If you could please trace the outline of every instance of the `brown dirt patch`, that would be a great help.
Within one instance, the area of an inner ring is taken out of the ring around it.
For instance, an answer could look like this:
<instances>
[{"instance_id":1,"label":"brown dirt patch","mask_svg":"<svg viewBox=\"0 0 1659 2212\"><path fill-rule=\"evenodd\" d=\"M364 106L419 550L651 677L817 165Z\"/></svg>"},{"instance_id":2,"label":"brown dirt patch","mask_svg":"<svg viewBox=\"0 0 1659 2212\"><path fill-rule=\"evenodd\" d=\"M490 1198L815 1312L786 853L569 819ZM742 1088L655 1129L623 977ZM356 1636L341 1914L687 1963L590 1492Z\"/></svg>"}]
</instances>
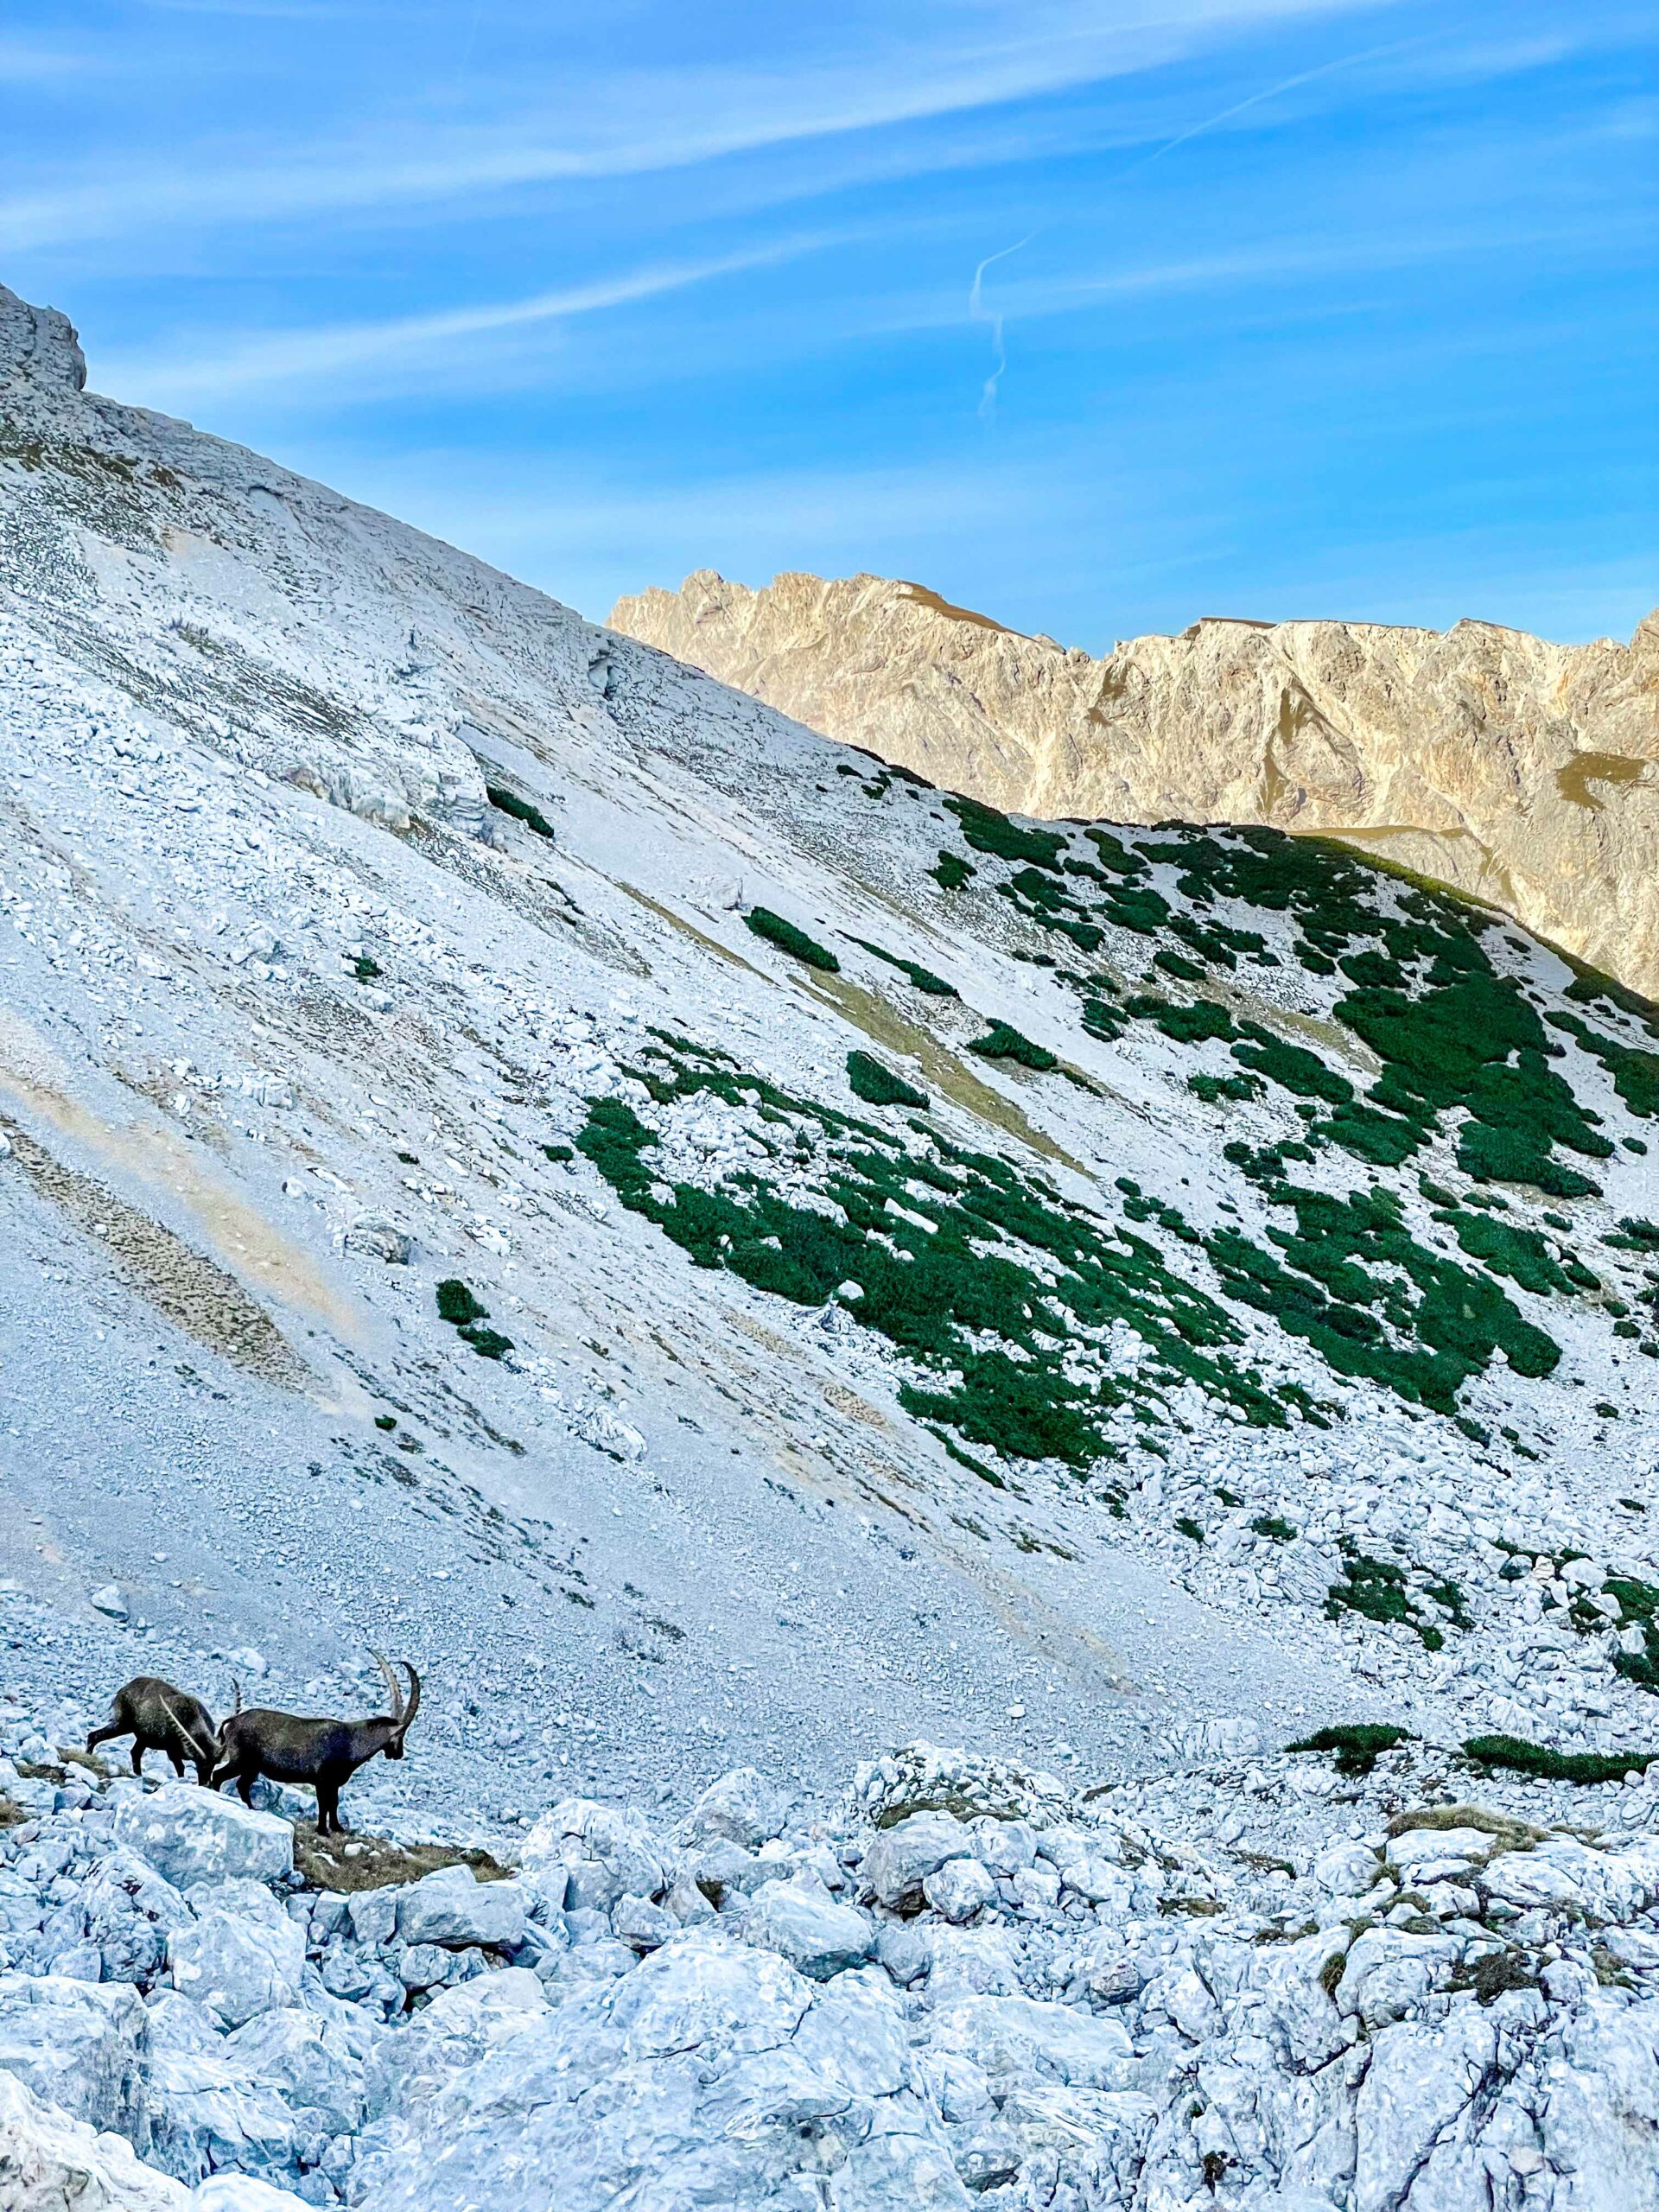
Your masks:
<instances>
[{"instance_id":1,"label":"brown dirt patch","mask_svg":"<svg viewBox=\"0 0 1659 2212\"><path fill-rule=\"evenodd\" d=\"M310 1887L348 1895L413 1882L448 1866L469 1865L480 1883L508 1879L513 1872L481 1848L464 1848L435 1843L402 1844L388 1839L363 1834L318 1837L313 1823L301 1822L294 1829L294 1862Z\"/></svg>"},{"instance_id":2,"label":"brown dirt patch","mask_svg":"<svg viewBox=\"0 0 1659 2212\"><path fill-rule=\"evenodd\" d=\"M285 1388L303 1391L315 1380L266 1312L251 1299L236 1277L89 1175L59 1160L16 1122L0 1116L13 1157L35 1188L108 1254L113 1272L171 1322L239 1366Z\"/></svg>"}]
</instances>

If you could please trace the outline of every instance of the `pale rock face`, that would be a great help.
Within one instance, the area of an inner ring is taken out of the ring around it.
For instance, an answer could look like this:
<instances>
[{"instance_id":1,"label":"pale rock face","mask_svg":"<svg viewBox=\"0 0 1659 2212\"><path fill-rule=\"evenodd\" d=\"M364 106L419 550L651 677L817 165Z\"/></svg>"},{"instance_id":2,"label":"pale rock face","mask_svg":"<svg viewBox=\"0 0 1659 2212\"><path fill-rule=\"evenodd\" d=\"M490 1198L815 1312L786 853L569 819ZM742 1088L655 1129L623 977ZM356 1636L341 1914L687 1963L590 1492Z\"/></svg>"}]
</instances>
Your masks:
<instances>
[{"instance_id":1,"label":"pale rock face","mask_svg":"<svg viewBox=\"0 0 1659 2212\"><path fill-rule=\"evenodd\" d=\"M15 2070L0 2070L0 2200L10 2212L192 2212L192 2192L138 2159L129 2143L118 2135L100 2133L35 2095Z\"/></svg>"},{"instance_id":2,"label":"pale rock face","mask_svg":"<svg viewBox=\"0 0 1659 2212\"><path fill-rule=\"evenodd\" d=\"M741 1925L746 1939L777 1952L810 1980L825 1980L863 1960L869 1953L874 1930L862 1916L815 1889L791 1882L769 1881L754 1892Z\"/></svg>"},{"instance_id":3,"label":"pale rock face","mask_svg":"<svg viewBox=\"0 0 1659 2212\"><path fill-rule=\"evenodd\" d=\"M119 1839L178 1889L197 1883L243 1878L261 1882L282 1879L292 1865L292 1828L288 1822L188 1783L170 1783L148 1796L125 1798L116 1812L116 1831Z\"/></svg>"},{"instance_id":4,"label":"pale rock face","mask_svg":"<svg viewBox=\"0 0 1659 2212\"><path fill-rule=\"evenodd\" d=\"M1134 639L1099 661L951 606L918 585L864 575L836 582L786 573L758 592L699 570L676 594L653 589L617 602L611 626L699 667L818 730L1006 810L1039 817L1243 822L1338 836L1506 909L1541 934L1651 995L1659 986L1659 619L1649 617L1630 640L1562 647L1488 622L1462 621L1447 632L1356 622L1200 620L1179 636Z\"/></svg>"},{"instance_id":5,"label":"pale rock face","mask_svg":"<svg viewBox=\"0 0 1659 2212\"><path fill-rule=\"evenodd\" d=\"M54 1975L0 1974L0 2079L14 2074L41 2098L97 2129L115 2129L143 2144L145 2139L144 2086L149 2026L143 2003L130 1986L92 1984Z\"/></svg>"},{"instance_id":6,"label":"pale rock face","mask_svg":"<svg viewBox=\"0 0 1659 2212\"><path fill-rule=\"evenodd\" d=\"M432 1943L447 1946L485 1945L512 1950L523 1941L525 1921L524 1891L517 1882L479 1883L469 1866L442 1868L410 1886L400 1898L396 1910L398 1934L410 1944Z\"/></svg>"},{"instance_id":7,"label":"pale rock face","mask_svg":"<svg viewBox=\"0 0 1659 2212\"><path fill-rule=\"evenodd\" d=\"M297 2002L304 1965L304 1936L299 1926L283 1917L254 1922L233 1911L208 1910L191 1926L177 1930L168 1941L168 1962L174 1988L203 2005L224 2027L238 2028L257 2015Z\"/></svg>"}]
</instances>

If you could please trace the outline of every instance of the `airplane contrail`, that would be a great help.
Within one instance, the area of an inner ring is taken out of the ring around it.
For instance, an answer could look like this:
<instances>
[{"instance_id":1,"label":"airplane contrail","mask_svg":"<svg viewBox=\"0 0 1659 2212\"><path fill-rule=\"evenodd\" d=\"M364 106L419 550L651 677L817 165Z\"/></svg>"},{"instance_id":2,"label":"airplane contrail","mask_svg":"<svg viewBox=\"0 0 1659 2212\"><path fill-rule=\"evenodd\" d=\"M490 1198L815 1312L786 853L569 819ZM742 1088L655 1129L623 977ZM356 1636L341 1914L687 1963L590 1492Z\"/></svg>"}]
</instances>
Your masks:
<instances>
[{"instance_id":1,"label":"airplane contrail","mask_svg":"<svg viewBox=\"0 0 1659 2212\"><path fill-rule=\"evenodd\" d=\"M1021 250L1037 234L1033 232L1010 246L987 256L977 264L970 289L969 305L969 319L990 322L995 365L983 387L978 411L981 420L988 420L995 410L1001 378L1007 367L1003 315L985 309L982 298L982 281L985 271L991 264Z\"/></svg>"},{"instance_id":2,"label":"airplane contrail","mask_svg":"<svg viewBox=\"0 0 1659 2212\"><path fill-rule=\"evenodd\" d=\"M1362 63L1427 42L1430 34L1391 42L1342 57L1296 73L1256 92L1197 123L1166 142L1121 173L1120 180L1146 168L1196 137L1246 111L1300 86Z\"/></svg>"}]
</instances>

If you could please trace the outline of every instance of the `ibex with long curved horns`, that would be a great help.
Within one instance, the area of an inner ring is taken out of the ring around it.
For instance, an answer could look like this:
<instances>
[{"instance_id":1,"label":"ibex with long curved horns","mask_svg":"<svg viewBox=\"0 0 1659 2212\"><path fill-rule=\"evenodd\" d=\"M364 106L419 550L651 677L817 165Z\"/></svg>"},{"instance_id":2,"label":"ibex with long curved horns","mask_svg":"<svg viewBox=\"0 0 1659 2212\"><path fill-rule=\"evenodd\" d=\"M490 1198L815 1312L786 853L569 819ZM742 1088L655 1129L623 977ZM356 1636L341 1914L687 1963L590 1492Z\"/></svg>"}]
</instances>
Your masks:
<instances>
[{"instance_id":1,"label":"ibex with long curved horns","mask_svg":"<svg viewBox=\"0 0 1659 2212\"><path fill-rule=\"evenodd\" d=\"M133 1738L131 1764L134 1774L141 1774L143 1755L149 1750L161 1750L170 1758L176 1774L182 1777L187 1760L195 1766L199 1781L206 1786L219 1754L214 1721L207 1710L195 1697L159 1677L137 1677L126 1683L113 1696L108 1721L88 1734L86 1748L89 1753L104 1741L129 1733Z\"/></svg>"},{"instance_id":2,"label":"ibex with long curved horns","mask_svg":"<svg viewBox=\"0 0 1659 2212\"><path fill-rule=\"evenodd\" d=\"M401 1760L405 1735L419 1708L422 1682L413 1664L403 1660L410 1684L407 1703L391 1663L378 1651L374 1656L386 1681L393 1708L390 1713L355 1720L297 1716L270 1709L238 1709L220 1724L218 1734L219 1762L208 1785L216 1789L234 1777L245 1803L251 1802L251 1783L261 1775L277 1782L312 1784L316 1795L318 1834L342 1832L338 1807L340 1790L357 1769L378 1754Z\"/></svg>"}]
</instances>

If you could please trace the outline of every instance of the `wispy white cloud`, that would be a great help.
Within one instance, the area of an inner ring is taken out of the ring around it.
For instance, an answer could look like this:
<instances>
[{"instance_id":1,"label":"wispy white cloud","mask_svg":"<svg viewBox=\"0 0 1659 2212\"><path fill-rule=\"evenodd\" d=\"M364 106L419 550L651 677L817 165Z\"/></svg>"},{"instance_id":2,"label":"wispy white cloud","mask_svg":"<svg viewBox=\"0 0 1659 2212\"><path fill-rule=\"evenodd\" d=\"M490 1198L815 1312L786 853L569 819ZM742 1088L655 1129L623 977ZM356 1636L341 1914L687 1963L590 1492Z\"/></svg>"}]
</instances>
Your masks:
<instances>
[{"instance_id":1,"label":"wispy white cloud","mask_svg":"<svg viewBox=\"0 0 1659 2212\"><path fill-rule=\"evenodd\" d=\"M950 48L938 38L911 47L897 37L860 54L769 71L731 66L665 73L620 67L601 83L584 77L582 100L555 113L499 113L473 125L389 123L359 135L272 148L266 157L226 161L222 145L172 148L166 161L116 175L101 154L97 177L17 194L0 202L0 232L17 251L178 223L195 226L281 220L322 213L450 200L530 186L653 174L808 141L917 124L1065 91L1167 63L1190 50L1281 19L1345 13L1368 0L1177 0L1152 21L1117 0L1106 10L1087 0L1053 0L1046 11L996 5L973 12L980 38Z\"/></svg>"},{"instance_id":2,"label":"wispy white cloud","mask_svg":"<svg viewBox=\"0 0 1659 2212\"><path fill-rule=\"evenodd\" d=\"M429 364L470 342L601 313L793 257L824 242L815 238L776 242L765 247L709 259L648 266L621 276L490 305L376 321L328 324L298 330L250 332L226 342L223 334L215 334L215 352L178 349L100 359L97 376L123 394L173 406L259 390L291 387L327 378L337 397L342 375L392 359Z\"/></svg>"},{"instance_id":3,"label":"wispy white cloud","mask_svg":"<svg viewBox=\"0 0 1659 2212\"><path fill-rule=\"evenodd\" d=\"M76 52L62 45L48 46L17 38L0 37L0 84L35 82L96 73L101 65L92 54Z\"/></svg>"}]
</instances>

